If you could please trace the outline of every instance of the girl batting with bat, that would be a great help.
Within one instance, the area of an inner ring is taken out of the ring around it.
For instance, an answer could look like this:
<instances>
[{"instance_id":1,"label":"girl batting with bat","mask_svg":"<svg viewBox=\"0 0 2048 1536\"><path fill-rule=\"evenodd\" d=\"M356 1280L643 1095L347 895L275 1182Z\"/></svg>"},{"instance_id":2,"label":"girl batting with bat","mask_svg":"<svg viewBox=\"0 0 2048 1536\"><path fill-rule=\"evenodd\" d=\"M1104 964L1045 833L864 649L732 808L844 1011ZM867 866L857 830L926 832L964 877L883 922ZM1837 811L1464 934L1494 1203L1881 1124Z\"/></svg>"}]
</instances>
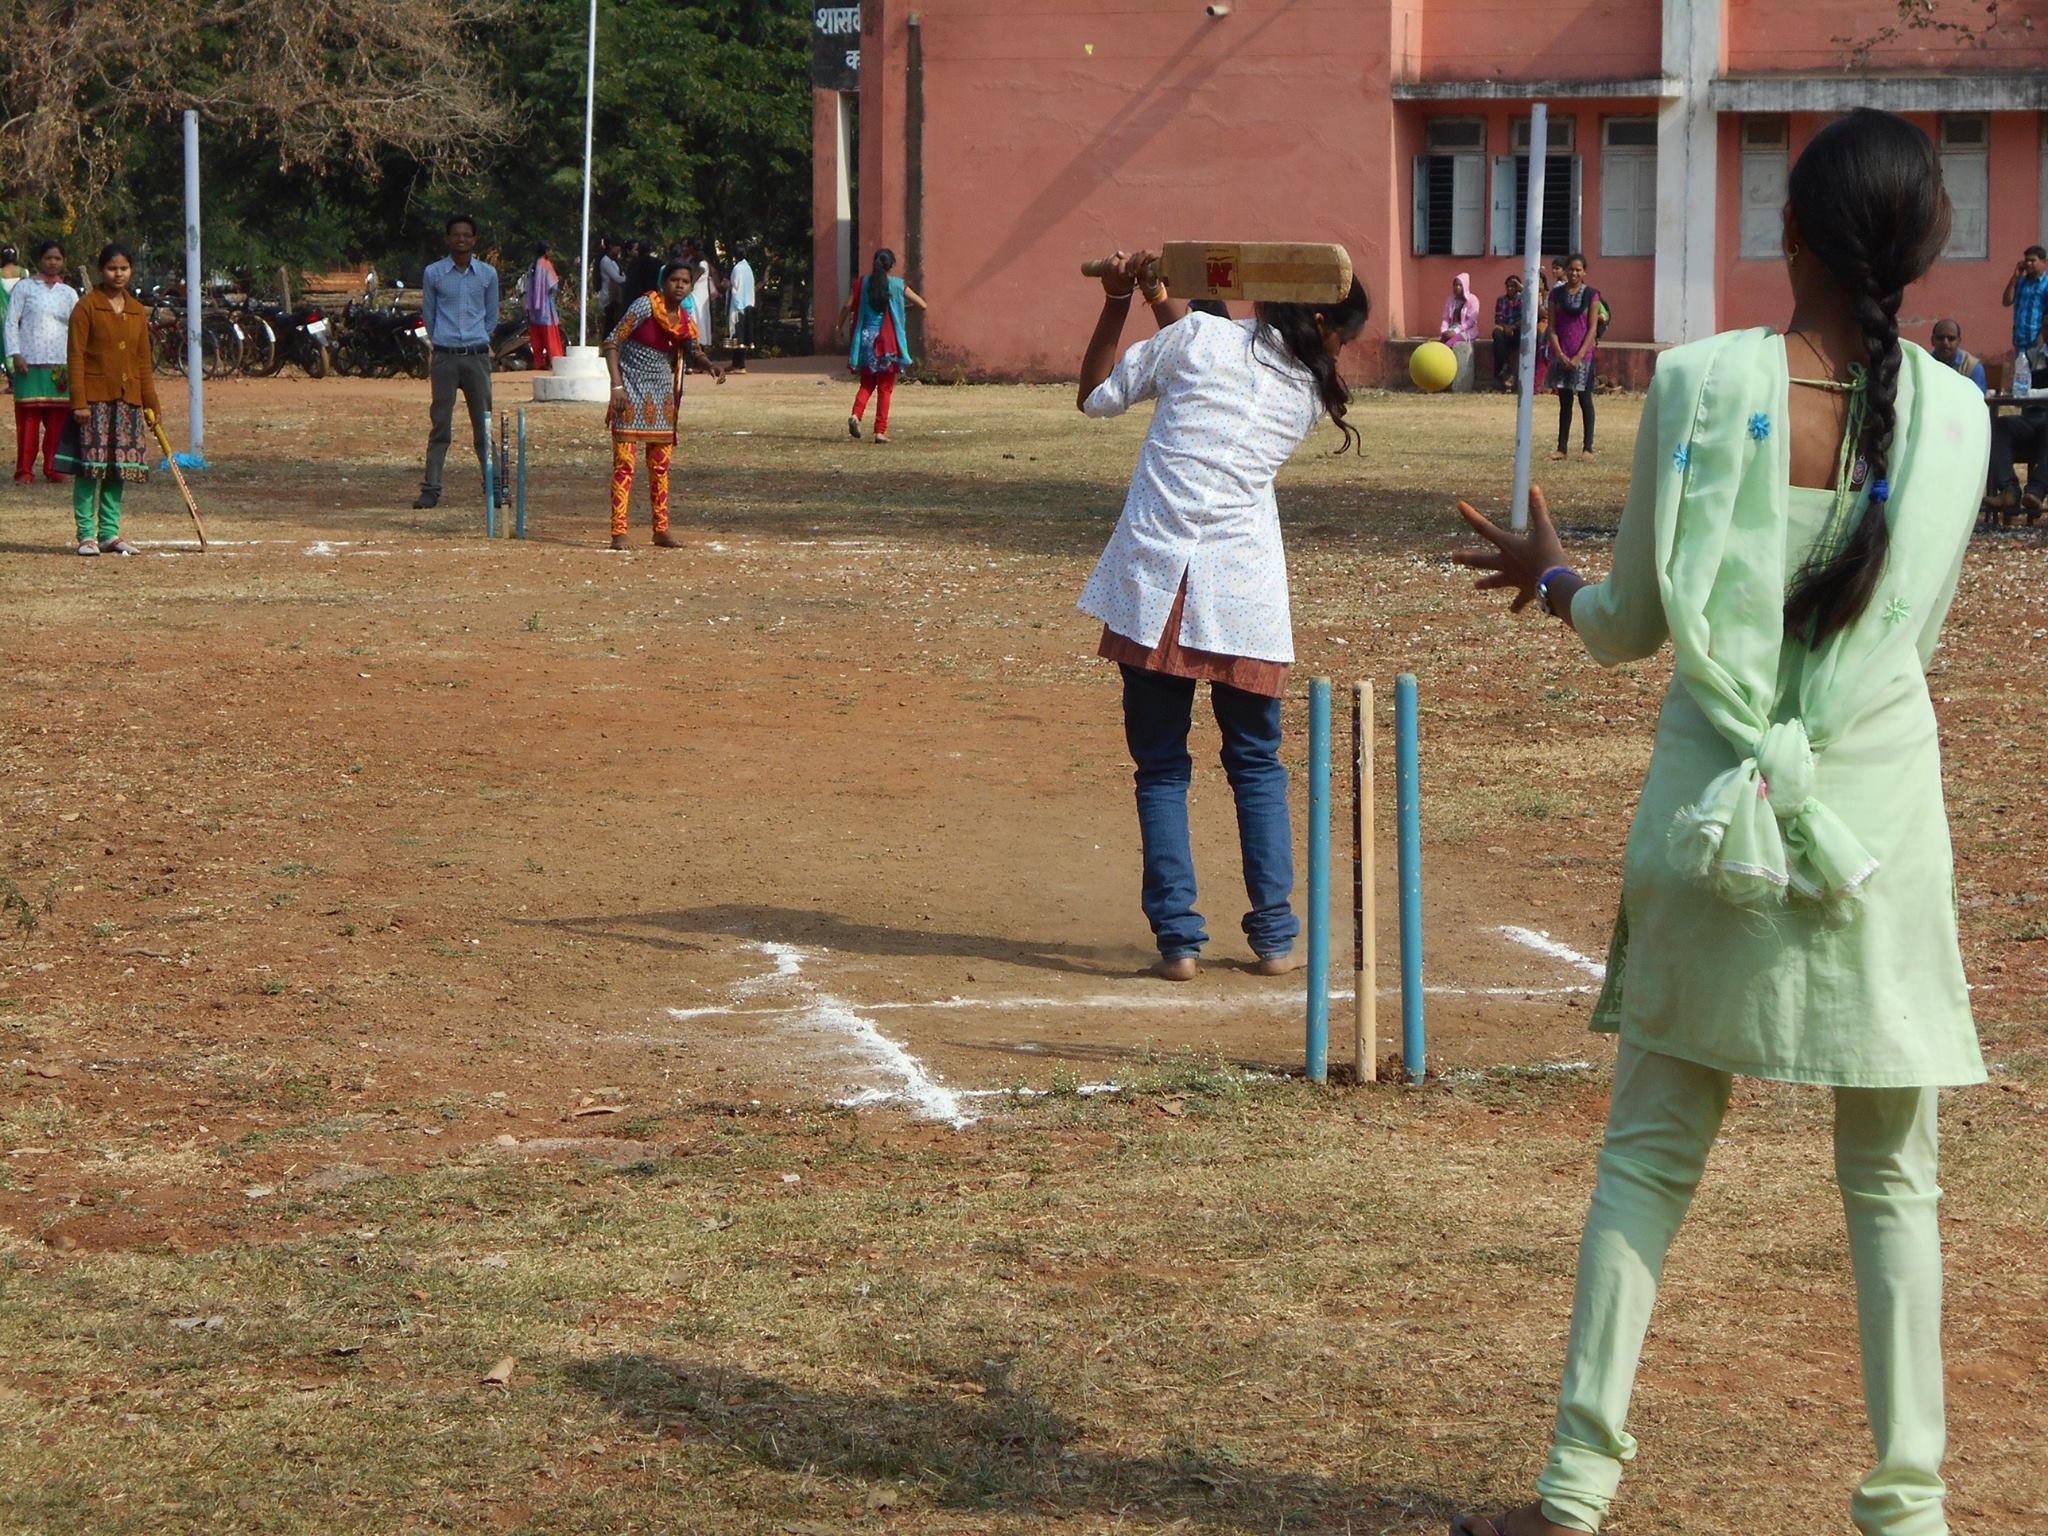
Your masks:
<instances>
[{"instance_id":1,"label":"girl batting with bat","mask_svg":"<svg viewBox=\"0 0 2048 1536\"><path fill-rule=\"evenodd\" d=\"M1101 273L1104 306L1084 356L1077 401L1085 415L1113 418L1143 400L1157 401L1119 521L1079 600L1080 609L1104 623L1098 653L1120 666L1126 741L1132 757L1143 859L1142 906L1160 950L1155 974L1174 982L1193 979L1208 936L1198 910L1186 804L1192 769L1188 738L1197 684L1207 681L1236 808L1249 910L1242 925L1262 975L1292 971L1299 922L1290 905L1293 871L1286 770L1280 762L1281 702L1293 654L1286 568L1273 481L1280 468L1326 415L1343 433L1340 451L1358 444L1337 359L1368 318L1368 296L1354 278L1344 298L1328 304L1260 303L1246 322L1191 312L1152 277L1152 255L1118 253ZM1117 356L1132 296L1141 279L1160 330Z\"/></svg>"},{"instance_id":2,"label":"girl batting with bat","mask_svg":"<svg viewBox=\"0 0 2048 1536\"><path fill-rule=\"evenodd\" d=\"M1533 1502L1505 1514L1460 1516L1453 1536L1557 1536L1600 1531L1635 1443L1626 1428L1631 1392L1663 1265L1718 1135L1734 1075L1832 1088L1835 1162L1856 1285L1863 1393L1877 1457L1849 1505L1864 1536L1944 1536L1941 1242L1937 1226L1937 1089L1985 1080L1959 951L1936 722L1925 679L1976 518L1989 419L1971 383L1898 335L1900 299L1941 253L1951 217L1938 157L1924 132L1900 118L1865 108L1822 129L1791 171L1782 240L1795 308L1784 328L1729 332L1664 353L1642 417L1630 490L1604 582L1576 574L1538 495L1527 536L1502 531L1461 503L1463 518L1489 545L1458 556L1522 609L1537 600L1608 666L1649 656L1670 642L1674 671L1624 857L1621 909L1594 1026L1620 1034L1611 1106L1586 1226L1551 1450Z\"/></svg>"}]
</instances>

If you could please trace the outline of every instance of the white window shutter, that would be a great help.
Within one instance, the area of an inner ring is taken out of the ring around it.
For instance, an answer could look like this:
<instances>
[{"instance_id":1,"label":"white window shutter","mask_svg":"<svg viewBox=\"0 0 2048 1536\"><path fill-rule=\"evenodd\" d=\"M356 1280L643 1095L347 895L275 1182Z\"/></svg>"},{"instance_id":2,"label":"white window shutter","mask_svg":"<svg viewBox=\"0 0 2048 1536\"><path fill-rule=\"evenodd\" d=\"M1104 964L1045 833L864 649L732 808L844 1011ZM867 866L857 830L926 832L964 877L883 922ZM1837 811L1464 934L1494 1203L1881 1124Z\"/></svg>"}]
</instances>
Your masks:
<instances>
[{"instance_id":1,"label":"white window shutter","mask_svg":"<svg viewBox=\"0 0 2048 1536\"><path fill-rule=\"evenodd\" d=\"M1492 235L1491 252L1498 257L1521 254L1522 231L1516 227L1516 185L1514 156L1496 156L1492 162ZM2044 166L2048 166L2048 154L2044 154Z\"/></svg>"},{"instance_id":2,"label":"white window shutter","mask_svg":"<svg viewBox=\"0 0 2048 1536\"><path fill-rule=\"evenodd\" d=\"M1783 213L1787 192L1787 157L1784 148L1745 150L1741 156L1741 191L1740 256L1746 260L1773 260L1781 254Z\"/></svg>"},{"instance_id":3,"label":"white window shutter","mask_svg":"<svg viewBox=\"0 0 2048 1536\"><path fill-rule=\"evenodd\" d=\"M1634 205L1635 181L1631 156L1609 151L1603 158L1601 179L1600 252L1602 256L1632 256L1635 234Z\"/></svg>"},{"instance_id":4,"label":"white window shutter","mask_svg":"<svg viewBox=\"0 0 2048 1536\"><path fill-rule=\"evenodd\" d=\"M1983 259L1989 255L1988 228L1988 158L1982 151L1965 151L1941 154L1942 178L1952 204L1952 219L1949 237L1942 256L1948 259Z\"/></svg>"},{"instance_id":5,"label":"white window shutter","mask_svg":"<svg viewBox=\"0 0 2048 1536\"><path fill-rule=\"evenodd\" d=\"M1428 156L1418 155L1414 157L1412 173L1413 199L1412 203L1413 253L1418 256L1426 255L1428 250L1429 206Z\"/></svg>"},{"instance_id":6,"label":"white window shutter","mask_svg":"<svg viewBox=\"0 0 2048 1536\"><path fill-rule=\"evenodd\" d=\"M1483 254L1485 249L1484 224L1486 209L1483 181L1485 161L1481 155L1458 154L1453 164L1452 253L1458 256L1475 256Z\"/></svg>"}]
</instances>

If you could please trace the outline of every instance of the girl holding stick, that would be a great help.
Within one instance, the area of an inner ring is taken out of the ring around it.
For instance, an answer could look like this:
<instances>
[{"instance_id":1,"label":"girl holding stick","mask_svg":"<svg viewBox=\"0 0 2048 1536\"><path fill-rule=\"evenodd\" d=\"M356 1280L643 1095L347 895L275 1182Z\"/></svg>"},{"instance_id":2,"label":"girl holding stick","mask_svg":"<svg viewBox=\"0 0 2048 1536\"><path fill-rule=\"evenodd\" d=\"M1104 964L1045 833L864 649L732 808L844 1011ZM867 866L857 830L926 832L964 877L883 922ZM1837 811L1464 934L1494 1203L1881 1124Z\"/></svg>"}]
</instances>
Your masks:
<instances>
[{"instance_id":1,"label":"girl holding stick","mask_svg":"<svg viewBox=\"0 0 2048 1536\"><path fill-rule=\"evenodd\" d=\"M1282 696L1293 654L1284 551L1273 486L1276 473L1325 415L1340 429L1344 449L1358 444L1337 359L1367 321L1368 297L1356 279L1344 299L1324 305L1260 303L1246 322L1191 312L1148 277L1146 299L1161 329L1117 357L1131 298L1153 257L1118 253L1103 276L1104 306L1083 360L1077 403L1091 418L1115 417L1141 401L1158 401L1115 531L1080 597L1079 607L1103 623L1098 653L1120 665L1126 741L1133 760L1143 861L1142 904L1160 953L1154 974L1175 982L1194 978L1207 936L1196 898L1186 801L1193 767L1187 746L1197 682L1209 682L1212 708L1223 737L1222 759L1235 799L1249 909L1242 923L1260 973L1295 970L1299 922L1290 905L1293 873L1286 772L1279 759Z\"/></svg>"}]
</instances>

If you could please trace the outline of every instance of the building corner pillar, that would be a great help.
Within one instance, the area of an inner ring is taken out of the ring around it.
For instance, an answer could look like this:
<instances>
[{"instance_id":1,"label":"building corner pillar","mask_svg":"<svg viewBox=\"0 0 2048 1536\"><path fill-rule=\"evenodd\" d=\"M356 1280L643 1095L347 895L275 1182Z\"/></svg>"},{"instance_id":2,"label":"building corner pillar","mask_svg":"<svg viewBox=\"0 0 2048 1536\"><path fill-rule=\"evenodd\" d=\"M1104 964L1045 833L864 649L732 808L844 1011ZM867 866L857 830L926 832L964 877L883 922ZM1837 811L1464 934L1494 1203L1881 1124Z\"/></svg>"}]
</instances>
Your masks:
<instances>
[{"instance_id":1,"label":"building corner pillar","mask_svg":"<svg viewBox=\"0 0 2048 1536\"><path fill-rule=\"evenodd\" d=\"M1657 177L1657 231L1653 333L1658 343L1679 344L1710 336L1718 326L1719 125L1711 94L1724 59L1723 0L1662 0L1662 59L1668 92L1658 112Z\"/></svg>"}]
</instances>

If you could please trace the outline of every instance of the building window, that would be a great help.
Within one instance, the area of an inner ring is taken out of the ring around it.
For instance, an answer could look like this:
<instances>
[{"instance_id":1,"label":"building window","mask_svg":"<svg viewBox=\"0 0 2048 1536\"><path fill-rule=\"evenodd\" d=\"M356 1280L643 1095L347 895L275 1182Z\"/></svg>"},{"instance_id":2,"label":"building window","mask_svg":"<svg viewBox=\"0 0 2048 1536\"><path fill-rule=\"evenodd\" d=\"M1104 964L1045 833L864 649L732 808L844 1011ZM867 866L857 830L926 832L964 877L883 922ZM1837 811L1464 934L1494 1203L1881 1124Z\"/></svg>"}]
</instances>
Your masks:
<instances>
[{"instance_id":1,"label":"building window","mask_svg":"<svg viewBox=\"0 0 2048 1536\"><path fill-rule=\"evenodd\" d=\"M1549 119L1541 247L1544 255L1564 256L1579 248L1582 166L1575 149L1575 120L1568 117ZM1521 252L1528 211L1529 154L1532 131L1530 118L1515 119L1511 139L1514 154L1496 158L1493 169L1493 253L1510 256Z\"/></svg>"},{"instance_id":2,"label":"building window","mask_svg":"<svg viewBox=\"0 0 2048 1536\"><path fill-rule=\"evenodd\" d=\"M1789 134L1785 116L1749 114L1741 118L1741 170L1740 257L1750 260L1776 260L1783 256L1783 217L1787 197Z\"/></svg>"},{"instance_id":3,"label":"building window","mask_svg":"<svg viewBox=\"0 0 2048 1536\"><path fill-rule=\"evenodd\" d=\"M1984 114L1943 114L1940 120L1939 150L1943 181L1953 207L1949 238L1942 254L1945 259L1986 259L1989 255L1988 226L1989 199L1988 168L1989 119Z\"/></svg>"},{"instance_id":4,"label":"building window","mask_svg":"<svg viewBox=\"0 0 2048 1536\"><path fill-rule=\"evenodd\" d=\"M1484 213L1485 124L1483 119L1433 118L1426 123L1425 152L1414 159L1413 246L1416 255L1475 256L1484 252Z\"/></svg>"},{"instance_id":5,"label":"building window","mask_svg":"<svg viewBox=\"0 0 2048 1536\"><path fill-rule=\"evenodd\" d=\"M1655 254L1657 210L1656 167L1656 121L1649 117L1606 118L1600 171L1601 191L1600 254L1605 257L1646 257Z\"/></svg>"}]
</instances>

